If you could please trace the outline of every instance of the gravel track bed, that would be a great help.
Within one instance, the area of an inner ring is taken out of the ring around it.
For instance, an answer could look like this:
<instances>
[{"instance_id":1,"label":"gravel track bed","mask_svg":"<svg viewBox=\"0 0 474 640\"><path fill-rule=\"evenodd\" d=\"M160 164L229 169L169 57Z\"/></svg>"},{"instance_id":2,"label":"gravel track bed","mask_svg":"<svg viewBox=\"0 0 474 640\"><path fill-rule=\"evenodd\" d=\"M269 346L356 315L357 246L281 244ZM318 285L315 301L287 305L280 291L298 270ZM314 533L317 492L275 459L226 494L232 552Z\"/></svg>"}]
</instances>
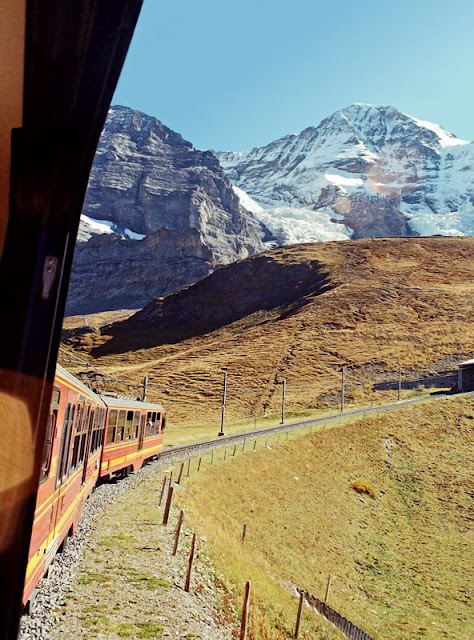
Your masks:
<instances>
[{"instance_id":1,"label":"gravel track bed","mask_svg":"<svg viewBox=\"0 0 474 640\"><path fill-rule=\"evenodd\" d=\"M41 581L29 614L22 616L19 640L44 640L48 638L58 618L56 611L63 602L64 594L68 591L72 591L75 583L78 565L84 549L84 545L93 529L93 519L122 494L133 487L137 481L147 475L155 473L170 461L167 457L150 463L132 475L122 479L98 486L89 497L85 504L81 520L74 536L69 538L65 549L62 554L57 554L47 576Z\"/></svg>"}]
</instances>

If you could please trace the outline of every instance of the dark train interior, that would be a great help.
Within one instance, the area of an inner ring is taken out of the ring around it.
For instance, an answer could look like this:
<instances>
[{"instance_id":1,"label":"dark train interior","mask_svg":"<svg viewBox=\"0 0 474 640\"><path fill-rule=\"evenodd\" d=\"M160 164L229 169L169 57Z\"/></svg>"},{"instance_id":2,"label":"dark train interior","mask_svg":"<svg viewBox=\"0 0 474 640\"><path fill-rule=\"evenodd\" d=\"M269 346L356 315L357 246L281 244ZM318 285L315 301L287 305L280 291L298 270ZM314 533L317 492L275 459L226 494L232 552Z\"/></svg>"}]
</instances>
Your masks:
<instances>
[{"instance_id":1,"label":"dark train interior","mask_svg":"<svg viewBox=\"0 0 474 640\"><path fill-rule=\"evenodd\" d=\"M7 586L0 601L0 639L17 638L23 585L49 406L70 271L81 208L96 147L141 8L142 0L4 0L0 9L1 95L0 124L0 286L3 303L0 324L2 347L0 351L0 526L1 582Z\"/></svg>"}]
</instances>

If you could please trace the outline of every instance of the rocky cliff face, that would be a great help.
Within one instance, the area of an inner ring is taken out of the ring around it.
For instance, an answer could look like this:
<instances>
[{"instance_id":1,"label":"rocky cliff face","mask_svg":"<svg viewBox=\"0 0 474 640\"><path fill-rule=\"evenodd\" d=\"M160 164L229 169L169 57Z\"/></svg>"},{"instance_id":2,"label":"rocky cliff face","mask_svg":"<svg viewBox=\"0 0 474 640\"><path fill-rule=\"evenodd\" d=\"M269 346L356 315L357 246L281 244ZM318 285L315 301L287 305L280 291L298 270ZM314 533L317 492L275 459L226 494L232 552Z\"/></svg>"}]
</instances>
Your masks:
<instances>
[{"instance_id":1,"label":"rocky cliff face","mask_svg":"<svg viewBox=\"0 0 474 640\"><path fill-rule=\"evenodd\" d=\"M309 127L299 134L286 136L264 147L255 148L248 152L221 152L217 154L231 181L255 200L261 211L254 209L258 216L277 236L280 243L302 242L387 235L474 235L474 144L459 139L438 125L409 116L392 107L355 104L328 117L316 127Z\"/></svg>"},{"instance_id":2,"label":"rocky cliff face","mask_svg":"<svg viewBox=\"0 0 474 640\"><path fill-rule=\"evenodd\" d=\"M66 313L73 314L115 309L140 307L154 298L168 294L202 278L219 265L232 262L263 250L267 232L263 225L243 207L213 152L196 150L193 145L152 117L125 107L112 107L98 147L90 178L75 255Z\"/></svg>"}]
</instances>

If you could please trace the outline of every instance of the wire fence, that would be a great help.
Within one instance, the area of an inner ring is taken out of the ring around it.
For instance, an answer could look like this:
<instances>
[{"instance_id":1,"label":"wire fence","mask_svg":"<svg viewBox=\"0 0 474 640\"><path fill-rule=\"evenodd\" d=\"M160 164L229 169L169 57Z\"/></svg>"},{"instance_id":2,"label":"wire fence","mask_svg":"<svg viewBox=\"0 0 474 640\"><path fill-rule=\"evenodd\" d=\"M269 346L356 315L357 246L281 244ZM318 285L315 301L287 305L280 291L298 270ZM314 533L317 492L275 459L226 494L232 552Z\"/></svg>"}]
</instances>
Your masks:
<instances>
[{"instance_id":1,"label":"wire fence","mask_svg":"<svg viewBox=\"0 0 474 640\"><path fill-rule=\"evenodd\" d=\"M348 638L352 640L373 640L375 639L355 624L343 616L338 612L324 602L320 600L315 596L304 591L304 597L309 606L318 612L322 616L340 630Z\"/></svg>"}]
</instances>

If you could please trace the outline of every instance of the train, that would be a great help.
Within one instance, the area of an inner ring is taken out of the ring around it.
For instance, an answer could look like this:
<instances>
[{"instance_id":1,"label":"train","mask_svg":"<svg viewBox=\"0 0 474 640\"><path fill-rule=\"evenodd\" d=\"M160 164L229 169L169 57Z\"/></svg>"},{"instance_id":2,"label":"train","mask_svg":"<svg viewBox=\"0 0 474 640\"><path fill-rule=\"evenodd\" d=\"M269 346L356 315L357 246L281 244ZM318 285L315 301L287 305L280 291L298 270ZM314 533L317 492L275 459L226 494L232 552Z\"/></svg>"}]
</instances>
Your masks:
<instances>
[{"instance_id":1,"label":"train","mask_svg":"<svg viewBox=\"0 0 474 640\"><path fill-rule=\"evenodd\" d=\"M42 457L41 470L22 601L24 612L28 610L39 582L46 573L57 552L62 551L69 537L73 535L80 520L84 504L96 485L116 476L124 476L138 469L147 461L158 456L162 450L166 420L165 411L161 405L110 394L97 394L61 366L57 365Z\"/></svg>"}]
</instances>

